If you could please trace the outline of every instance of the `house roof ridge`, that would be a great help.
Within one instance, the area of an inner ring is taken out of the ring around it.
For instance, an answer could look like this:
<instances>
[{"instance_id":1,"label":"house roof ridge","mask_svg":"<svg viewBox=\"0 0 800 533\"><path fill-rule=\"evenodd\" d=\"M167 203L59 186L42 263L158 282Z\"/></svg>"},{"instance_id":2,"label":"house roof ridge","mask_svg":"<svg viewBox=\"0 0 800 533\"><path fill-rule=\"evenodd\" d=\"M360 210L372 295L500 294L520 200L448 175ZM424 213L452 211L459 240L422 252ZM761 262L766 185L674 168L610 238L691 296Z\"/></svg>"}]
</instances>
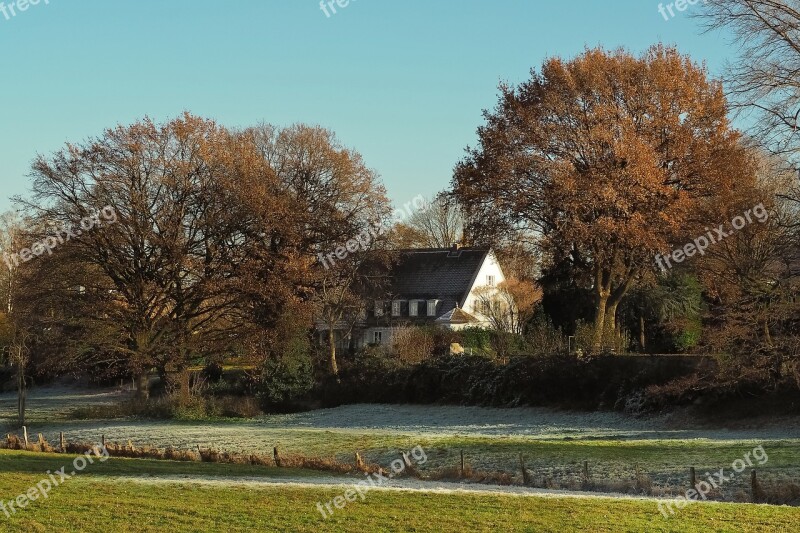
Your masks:
<instances>
[{"instance_id":1,"label":"house roof ridge","mask_svg":"<svg viewBox=\"0 0 800 533\"><path fill-rule=\"evenodd\" d=\"M449 253L453 251L452 248L402 248L387 250L390 252L408 252L431 253ZM458 251L487 252L492 248L488 246L477 246L475 247L462 247L458 249Z\"/></svg>"}]
</instances>

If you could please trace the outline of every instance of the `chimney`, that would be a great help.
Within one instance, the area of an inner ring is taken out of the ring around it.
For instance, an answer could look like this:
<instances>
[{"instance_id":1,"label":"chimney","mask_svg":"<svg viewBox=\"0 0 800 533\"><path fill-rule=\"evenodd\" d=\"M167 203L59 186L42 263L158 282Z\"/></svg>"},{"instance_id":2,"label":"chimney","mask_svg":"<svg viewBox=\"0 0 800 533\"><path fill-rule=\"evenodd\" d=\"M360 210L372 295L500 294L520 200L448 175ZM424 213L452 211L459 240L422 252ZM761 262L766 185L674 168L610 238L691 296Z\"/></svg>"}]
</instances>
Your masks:
<instances>
[{"instance_id":1,"label":"chimney","mask_svg":"<svg viewBox=\"0 0 800 533\"><path fill-rule=\"evenodd\" d=\"M457 243L452 243L451 249L451 253L452 251L454 253L459 251L461 247L460 243L459 243L455 242Z\"/></svg>"}]
</instances>

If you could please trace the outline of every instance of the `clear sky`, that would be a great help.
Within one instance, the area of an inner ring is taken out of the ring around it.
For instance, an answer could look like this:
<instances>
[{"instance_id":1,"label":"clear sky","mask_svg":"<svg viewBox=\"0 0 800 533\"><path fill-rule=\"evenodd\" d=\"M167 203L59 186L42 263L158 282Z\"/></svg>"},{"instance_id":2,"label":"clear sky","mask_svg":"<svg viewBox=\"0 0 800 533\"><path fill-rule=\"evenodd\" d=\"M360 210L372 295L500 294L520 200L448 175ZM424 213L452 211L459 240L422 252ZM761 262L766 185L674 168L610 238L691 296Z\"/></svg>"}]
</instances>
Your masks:
<instances>
[{"instance_id":1,"label":"clear sky","mask_svg":"<svg viewBox=\"0 0 800 533\"><path fill-rule=\"evenodd\" d=\"M354 0L327 18L317 0L44 0L8 18L0 13L0 211L10 208L9 196L27 193L30 162L37 153L51 153L68 141L79 142L117 124L126 124L147 115L161 122L186 110L234 127L266 122L284 126L301 121L333 129L344 143L362 153L369 166L379 171L392 199L400 204L419 194L431 195L448 186L453 168L468 144L473 144L482 109L494 106L499 81L520 82L549 55L575 56L586 46L625 47L637 52L658 41L677 45L717 74L735 51L721 34L700 34L697 21L689 16L696 5L666 22L654 0Z\"/></svg>"}]
</instances>

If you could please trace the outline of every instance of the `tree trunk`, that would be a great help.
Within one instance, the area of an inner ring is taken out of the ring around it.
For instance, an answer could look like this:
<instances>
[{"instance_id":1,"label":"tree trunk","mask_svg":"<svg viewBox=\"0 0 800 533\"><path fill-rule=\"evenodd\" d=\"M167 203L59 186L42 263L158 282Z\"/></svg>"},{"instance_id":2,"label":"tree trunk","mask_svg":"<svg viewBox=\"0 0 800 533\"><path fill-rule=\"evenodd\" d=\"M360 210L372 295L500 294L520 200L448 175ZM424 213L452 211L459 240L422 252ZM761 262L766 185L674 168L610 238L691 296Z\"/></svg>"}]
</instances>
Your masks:
<instances>
[{"instance_id":1,"label":"tree trunk","mask_svg":"<svg viewBox=\"0 0 800 533\"><path fill-rule=\"evenodd\" d=\"M606 322L606 317L608 298L607 294L601 293L597 295L597 300L594 325L594 333L592 343L592 353L596 354L601 352L603 341Z\"/></svg>"},{"instance_id":2,"label":"tree trunk","mask_svg":"<svg viewBox=\"0 0 800 533\"><path fill-rule=\"evenodd\" d=\"M149 377L147 372L143 371L135 376L136 390L136 395L135 395L137 399L145 400L149 400Z\"/></svg>"},{"instance_id":3,"label":"tree trunk","mask_svg":"<svg viewBox=\"0 0 800 533\"><path fill-rule=\"evenodd\" d=\"M616 316L619 301L616 302L607 304L605 315L605 326L603 334L603 340L605 347L614 349L616 348L614 344L617 336L617 325Z\"/></svg>"},{"instance_id":4,"label":"tree trunk","mask_svg":"<svg viewBox=\"0 0 800 533\"><path fill-rule=\"evenodd\" d=\"M181 405L188 405L190 401L191 397L190 389L191 373L188 369L183 369L178 372L179 386L179 396Z\"/></svg>"},{"instance_id":5,"label":"tree trunk","mask_svg":"<svg viewBox=\"0 0 800 533\"><path fill-rule=\"evenodd\" d=\"M646 351L646 344L645 327L645 323L644 316L640 315L639 319L640 337L640 342L641 350L644 354Z\"/></svg>"},{"instance_id":6,"label":"tree trunk","mask_svg":"<svg viewBox=\"0 0 800 533\"><path fill-rule=\"evenodd\" d=\"M769 326L768 322L765 318L764 322L764 326L765 342L767 346L767 347L772 348L773 344L769 328Z\"/></svg>"},{"instance_id":7,"label":"tree trunk","mask_svg":"<svg viewBox=\"0 0 800 533\"><path fill-rule=\"evenodd\" d=\"M616 311L617 313L618 304L614 303L608 303L606 308L605 321L606 329L606 333L611 334L615 333L617 330Z\"/></svg>"},{"instance_id":8,"label":"tree trunk","mask_svg":"<svg viewBox=\"0 0 800 533\"><path fill-rule=\"evenodd\" d=\"M329 354L330 368L333 376L339 377L338 376L339 373L336 358L336 338L335 331L332 327L328 330Z\"/></svg>"},{"instance_id":9,"label":"tree trunk","mask_svg":"<svg viewBox=\"0 0 800 533\"><path fill-rule=\"evenodd\" d=\"M25 415L26 411L27 385L25 375L25 365L22 358L21 349L18 348L19 354L17 378L18 392L18 425L21 427L26 425L26 417Z\"/></svg>"}]
</instances>

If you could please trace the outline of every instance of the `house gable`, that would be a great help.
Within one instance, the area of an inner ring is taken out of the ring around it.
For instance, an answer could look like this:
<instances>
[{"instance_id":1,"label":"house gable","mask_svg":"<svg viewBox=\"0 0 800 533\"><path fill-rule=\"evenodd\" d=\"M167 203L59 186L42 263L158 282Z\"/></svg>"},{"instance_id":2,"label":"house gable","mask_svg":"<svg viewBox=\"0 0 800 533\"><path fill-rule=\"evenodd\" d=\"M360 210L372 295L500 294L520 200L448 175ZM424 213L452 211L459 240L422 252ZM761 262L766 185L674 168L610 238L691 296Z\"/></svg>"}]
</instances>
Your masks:
<instances>
[{"instance_id":1,"label":"house gable","mask_svg":"<svg viewBox=\"0 0 800 533\"><path fill-rule=\"evenodd\" d=\"M480 267L476 272L475 276L472 281L470 288L460 305L462 309L471 314L479 317L483 316L480 308L479 289L489 286L497 287L506 280L505 276L495 254L490 250L486 255Z\"/></svg>"}]
</instances>

